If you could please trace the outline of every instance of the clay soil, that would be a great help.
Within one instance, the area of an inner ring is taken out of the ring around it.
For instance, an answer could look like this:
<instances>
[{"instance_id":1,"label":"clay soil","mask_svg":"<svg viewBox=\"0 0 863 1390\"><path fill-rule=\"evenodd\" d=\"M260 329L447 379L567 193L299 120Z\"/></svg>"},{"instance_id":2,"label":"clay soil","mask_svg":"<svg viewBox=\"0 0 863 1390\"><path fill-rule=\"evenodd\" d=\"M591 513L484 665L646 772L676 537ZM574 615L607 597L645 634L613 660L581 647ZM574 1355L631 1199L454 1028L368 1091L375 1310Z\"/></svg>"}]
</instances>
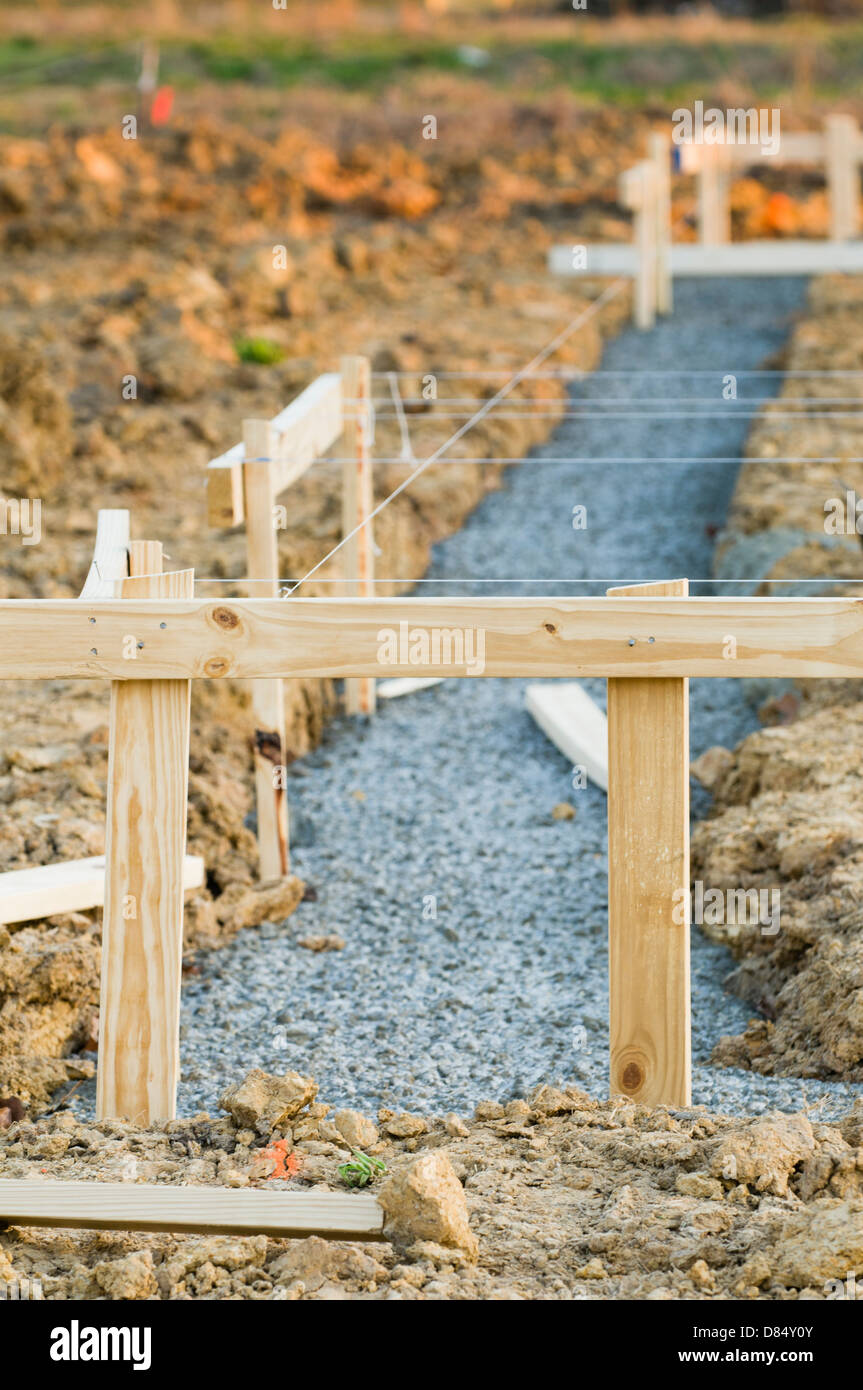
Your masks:
<instances>
[{"instance_id":1,"label":"clay soil","mask_svg":"<svg viewBox=\"0 0 863 1390\"><path fill-rule=\"evenodd\" d=\"M0 1279L38 1280L45 1299L333 1299L415 1300L482 1299L817 1300L846 1296L848 1272L863 1262L863 1114L858 1106L841 1124L822 1124L815 1115L771 1115L757 1121L710 1116L703 1107L680 1111L592 1100L577 1089L540 1088L524 1101L481 1103L471 1120L380 1113L374 1121L350 1111L333 1114L308 1080L290 1073L286 1081L256 1073L245 1093L278 1095L287 1086L308 1100L293 1116L274 1125L267 1106L239 1106L226 1095L227 1116L202 1115L144 1131L115 1121L82 1126L68 1111L13 1125L0 1149L0 1176L89 1180L328 1190L343 1188L338 1168L351 1157L346 1136L363 1136L364 1150L386 1167L385 1183L432 1154L442 1163L457 1196L426 1201L422 1229L396 1228L385 1242L362 1245L321 1240L163 1236L12 1228L0 1236Z\"/></svg>"},{"instance_id":2,"label":"clay soil","mask_svg":"<svg viewBox=\"0 0 863 1390\"><path fill-rule=\"evenodd\" d=\"M755 691L766 727L733 750L710 749L694 770L714 793L714 814L695 831L692 875L715 887L776 888L781 894L781 929L774 937L746 927L707 927L739 959L728 985L753 1005L756 1016L742 1036L721 1039L713 1060L766 1073L863 1080L863 951L860 944L863 831L859 791L859 750L863 736L863 691L858 681L812 680L789 687L767 684ZM752 591L764 594L800 593L859 597L863 560L859 534L839 534L827 524L832 501L863 490L861 422L846 415L860 408L863 340L859 322L863 292L855 281L836 277L813 283L809 310L794 331L781 365L790 371L857 372L858 376L788 378L776 406L767 408L753 431L719 554L745 556L747 545L760 544L764 557ZM784 409L802 412L794 418L779 418ZM802 463L773 462L790 457L808 460Z\"/></svg>"}]
</instances>

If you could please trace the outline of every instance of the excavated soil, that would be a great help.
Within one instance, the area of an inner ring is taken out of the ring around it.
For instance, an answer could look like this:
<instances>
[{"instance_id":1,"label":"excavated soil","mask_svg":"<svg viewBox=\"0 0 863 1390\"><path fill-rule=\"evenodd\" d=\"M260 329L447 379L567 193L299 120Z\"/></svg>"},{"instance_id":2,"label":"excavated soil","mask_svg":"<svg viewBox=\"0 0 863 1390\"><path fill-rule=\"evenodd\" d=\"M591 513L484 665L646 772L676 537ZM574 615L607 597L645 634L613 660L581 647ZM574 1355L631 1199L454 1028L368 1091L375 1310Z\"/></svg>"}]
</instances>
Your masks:
<instances>
[{"instance_id":1,"label":"excavated soil","mask_svg":"<svg viewBox=\"0 0 863 1390\"><path fill-rule=\"evenodd\" d=\"M41 1230L11 1227L0 1235L0 1278L38 1289L46 1299L409 1299L492 1299L809 1300L849 1296L848 1273L863 1262L863 1115L859 1103L845 1121L823 1125L815 1114L775 1115L743 1121L710 1114L702 1107L678 1111L593 1100L576 1088L540 1087L526 1100L480 1103L472 1120L379 1112L376 1123L352 1111L330 1112L309 1079L252 1074L242 1089L223 1098L226 1117L201 1115L144 1131L115 1121L83 1126L67 1111L13 1124L0 1139L0 1177L38 1180L47 1169L53 1178L315 1191L345 1190L337 1169L350 1158L349 1141L386 1166L372 1187L390 1215L383 1243L362 1244L324 1241ZM424 1169L426 1178L405 1216L388 1192Z\"/></svg>"},{"instance_id":2,"label":"excavated soil","mask_svg":"<svg viewBox=\"0 0 863 1390\"><path fill-rule=\"evenodd\" d=\"M863 738L863 688L858 681L813 680L795 683L753 682L750 690L768 727L750 736L735 751L711 750L693 769L714 794L714 814L696 829L693 844L693 876L716 888L780 890L781 928L774 936L741 926L706 926L709 935L727 944L739 961L728 982L758 1013L743 1035L723 1039L714 1050L714 1061L770 1074L863 1080L863 909L863 819L859 765ZM793 334L780 366L786 371L817 374L786 378L778 401L765 409L750 438L725 534L718 544L718 576L750 581L734 593L859 596L863 565L860 535L838 533L828 525L834 500L846 505L846 493L863 491L863 427L858 414L863 397L863 333L860 328L863 287L853 279L830 276L811 285L810 309Z\"/></svg>"}]
</instances>

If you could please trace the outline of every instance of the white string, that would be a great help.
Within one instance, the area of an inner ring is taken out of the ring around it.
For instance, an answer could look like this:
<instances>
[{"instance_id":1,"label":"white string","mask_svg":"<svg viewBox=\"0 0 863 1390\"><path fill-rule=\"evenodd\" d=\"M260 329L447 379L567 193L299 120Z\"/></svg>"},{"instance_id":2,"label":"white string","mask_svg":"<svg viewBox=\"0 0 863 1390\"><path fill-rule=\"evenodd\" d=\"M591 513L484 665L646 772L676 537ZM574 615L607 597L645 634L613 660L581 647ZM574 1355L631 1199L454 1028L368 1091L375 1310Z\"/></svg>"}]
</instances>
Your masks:
<instances>
[{"instance_id":1,"label":"white string","mask_svg":"<svg viewBox=\"0 0 863 1390\"><path fill-rule=\"evenodd\" d=\"M520 456L459 457L448 459L438 459L439 463L458 465L465 464L520 464L524 466L552 464L631 464L635 465L691 463L696 462L707 464L829 464L834 463L863 464L863 457L847 456L843 454L829 457L764 457L714 456L638 457L591 455L548 456L540 455L529 458ZM403 461L397 457L378 457L375 463L395 465ZM327 460L334 464L342 464L353 460L335 458Z\"/></svg>"},{"instance_id":2,"label":"white string","mask_svg":"<svg viewBox=\"0 0 863 1390\"><path fill-rule=\"evenodd\" d=\"M514 577L480 578L472 577L446 578L387 577L369 581L375 586L388 584L409 585L453 585L518 584L522 585L595 584L611 586L644 583L644 579L626 578L572 578L558 577L532 578ZM715 577L689 578L687 582L724 586L763 584L863 584L862 577L824 576L816 577L789 576L775 579L768 578L720 579ZM195 584L234 584L238 585L273 584L272 580L253 579L247 575L234 578L195 578ZM318 583L343 585L347 582L343 578L320 579ZM286 586L295 582L289 579L278 579L277 584ZM405 596L393 595L394 600Z\"/></svg>"},{"instance_id":3,"label":"white string","mask_svg":"<svg viewBox=\"0 0 863 1390\"><path fill-rule=\"evenodd\" d=\"M863 369L747 369L733 370L728 367L709 369L670 368L666 369L593 369L572 367L555 371L529 373L531 379L568 379L593 376L632 377L680 376L689 377L710 377L730 374L736 377L746 376L827 377L848 377L863 376ZM371 377L388 377L392 375L402 378L417 379L425 375L432 376L438 379L467 379L491 376L507 376L507 369L477 369L473 371L457 371L373 372Z\"/></svg>"},{"instance_id":4,"label":"white string","mask_svg":"<svg viewBox=\"0 0 863 1390\"><path fill-rule=\"evenodd\" d=\"M388 376L390 390L398 421L402 445L402 449L400 461L407 463L416 463L417 459L412 446L408 425L398 385L397 373L391 372ZM384 416L380 418L388 418Z\"/></svg>"},{"instance_id":5,"label":"white string","mask_svg":"<svg viewBox=\"0 0 863 1390\"><path fill-rule=\"evenodd\" d=\"M429 456L361 522L334 547L293 586L285 596L292 594L319 570L392 501L399 495L426 469L475 425L535 367L551 355L597 311L617 295L628 282L622 278L610 285L554 338L519 372L508 381L486 405L472 416L441 446Z\"/></svg>"},{"instance_id":6,"label":"white string","mask_svg":"<svg viewBox=\"0 0 863 1390\"><path fill-rule=\"evenodd\" d=\"M717 411L687 411L645 410L627 411L605 410L593 412L581 409L573 411L507 411L497 412L494 419L557 420L640 419L648 421L652 419L714 419L729 418L742 419L763 417L767 421L786 419L803 419L808 420L823 419L850 420L863 419L863 409L852 411L773 410L762 406L756 410L744 411L723 408ZM475 417L452 412L442 412L434 418L441 420L474 419ZM739 404L750 404L742 400Z\"/></svg>"},{"instance_id":7,"label":"white string","mask_svg":"<svg viewBox=\"0 0 863 1390\"><path fill-rule=\"evenodd\" d=\"M766 406L785 401L794 406L819 405L854 405L863 406L863 397L856 395L852 397L791 396L782 397L772 396L723 398L723 408L743 405ZM667 404L716 405L719 399L716 395L701 397L681 395L677 396L623 397L598 397L588 396L576 398L591 406L597 405L601 406L622 403L633 405L658 405ZM438 398L432 403L420 397L406 397L399 395L395 415L386 413L386 405L381 402L378 418L387 420L404 416L403 404L424 404L435 408L419 412L426 423L442 416L437 411L438 406L478 406L484 404L484 397ZM527 416L534 413L534 404L540 412L548 406L546 402L536 403L525 401L523 413ZM398 391L396 383L393 388Z\"/></svg>"}]
</instances>

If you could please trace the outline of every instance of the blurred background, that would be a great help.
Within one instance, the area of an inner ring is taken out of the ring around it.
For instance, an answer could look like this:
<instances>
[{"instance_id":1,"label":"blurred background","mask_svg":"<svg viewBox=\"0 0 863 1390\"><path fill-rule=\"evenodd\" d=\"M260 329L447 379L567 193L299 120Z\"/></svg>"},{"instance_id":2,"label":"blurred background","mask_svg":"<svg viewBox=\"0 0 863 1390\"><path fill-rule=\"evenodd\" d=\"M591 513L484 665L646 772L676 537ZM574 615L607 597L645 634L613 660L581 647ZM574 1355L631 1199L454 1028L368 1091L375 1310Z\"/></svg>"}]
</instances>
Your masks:
<instances>
[{"instance_id":1,"label":"blurred background","mask_svg":"<svg viewBox=\"0 0 863 1390\"><path fill-rule=\"evenodd\" d=\"M159 0L143 6L38 2L0 5L0 478L8 495L41 495L51 511L43 545L4 550L0 583L11 596L76 593L89 556L95 505L133 506L143 529L151 518L185 539L202 574L237 573L242 551L228 538L202 561L193 551L204 535L203 464L238 439L243 415L272 415L345 351L368 352L377 371L514 370L572 316L588 287L548 276L546 249L563 238L613 240L630 236L629 215L617 202L617 174L643 155L647 136L683 104L779 106L784 130L818 128L826 111L862 112L863 2L667 4L500 0L335 0L190 4ZM824 236L828 225L823 170L761 165L736 177L730 194L734 236ZM325 471L305 484L292 534L282 538L286 574L308 567L338 523ZM459 487L458 510L475 499L476 483L431 471L416 484L436 513ZM525 422L499 422L496 438L476 440L484 453L514 455L536 440ZM695 181L677 177L672 208L679 238L695 237ZM599 336L615 322L612 310L599 331L584 332L557 361L596 365ZM433 421L415 421L417 455L440 440ZM376 476L381 491L402 476L396 466Z\"/></svg>"}]
</instances>

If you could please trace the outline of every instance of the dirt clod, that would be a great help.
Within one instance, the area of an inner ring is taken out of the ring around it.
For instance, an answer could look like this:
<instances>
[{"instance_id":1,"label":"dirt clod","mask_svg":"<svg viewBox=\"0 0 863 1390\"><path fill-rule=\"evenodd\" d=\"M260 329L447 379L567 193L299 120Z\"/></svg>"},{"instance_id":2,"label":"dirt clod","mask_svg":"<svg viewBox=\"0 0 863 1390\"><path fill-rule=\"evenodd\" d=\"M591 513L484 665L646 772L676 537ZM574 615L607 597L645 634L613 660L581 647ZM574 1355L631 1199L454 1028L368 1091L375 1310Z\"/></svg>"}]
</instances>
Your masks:
<instances>
[{"instance_id":1,"label":"dirt clod","mask_svg":"<svg viewBox=\"0 0 863 1390\"><path fill-rule=\"evenodd\" d=\"M315 1098L318 1089L314 1081L290 1070L279 1078L258 1069L252 1069L240 1085L227 1089L220 1101L221 1108L229 1112L237 1123L253 1129L260 1134L268 1134L294 1117Z\"/></svg>"},{"instance_id":2,"label":"dirt clod","mask_svg":"<svg viewBox=\"0 0 863 1390\"><path fill-rule=\"evenodd\" d=\"M406 1163L381 1186L377 1195L387 1215L385 1231L397 1243L409 1245L418 1240L431 1241L439 1245L461 1249L474 1259L478 1253L477 1238L470 1228L464 1194L451 1163L443 1152L435 1150Z\"/></svg>"}]
</instances>

